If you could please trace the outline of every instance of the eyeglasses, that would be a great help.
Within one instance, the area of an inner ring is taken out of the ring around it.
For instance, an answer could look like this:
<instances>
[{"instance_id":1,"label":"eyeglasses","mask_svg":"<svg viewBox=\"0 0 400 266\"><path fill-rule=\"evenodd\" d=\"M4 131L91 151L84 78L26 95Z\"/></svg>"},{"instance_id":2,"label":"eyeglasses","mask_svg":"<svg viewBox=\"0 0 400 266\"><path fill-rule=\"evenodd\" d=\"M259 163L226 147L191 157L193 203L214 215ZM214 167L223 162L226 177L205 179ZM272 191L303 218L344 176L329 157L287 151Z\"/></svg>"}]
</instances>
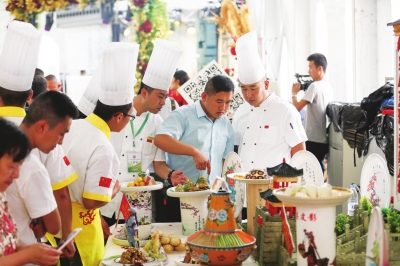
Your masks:
<instances>
[{"instance_id":1,"label":"eyeglasses","mask_svg":"<svg viewBox=\"0 0 400 266\"><path fill-rule=\"evenodd\" d=\"M134 115L130 115L130 114L123 113L123 115L128 116L130 119L130 121L134 121L135 120L135 116Z\"/></svg>"}]
</instances>

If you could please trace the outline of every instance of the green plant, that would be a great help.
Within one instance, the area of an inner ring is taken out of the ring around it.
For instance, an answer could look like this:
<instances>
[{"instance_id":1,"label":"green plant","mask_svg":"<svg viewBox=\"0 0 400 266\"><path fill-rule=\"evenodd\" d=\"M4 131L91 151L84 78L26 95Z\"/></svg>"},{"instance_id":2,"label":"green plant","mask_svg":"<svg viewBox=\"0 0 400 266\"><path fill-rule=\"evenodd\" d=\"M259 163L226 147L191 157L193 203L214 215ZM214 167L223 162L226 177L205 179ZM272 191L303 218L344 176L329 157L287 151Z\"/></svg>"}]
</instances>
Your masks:
<instances>
[{"instance_id":1,"label":"green plant","mask_svg":"<svg viewBox=\"0 0 400 266\"><path fill-rule=\"evenodd\" d=\"M147 216L143 217L139 220L139 225L146 225L151 224L151 222L147 222L145 219Z\"/></svg>"},{"instance_id":2,"label":"green plant","mask_svg":"<svg viewBox=\"0 0 400 266\"><path fill-rule=\"evenodd\" d=\"M347 215L340 213L342 214L338 214L336 218L336 227L337 235L341 235L345 230L345 225L349 223L349 217Z\"/></svg>"},{"instance_id":3,"label":"green plant","mask_svg":"<svg viewBox=\"0 0 400 266\"><path fill-rule=\"evenodd\" d=\"M369 216L371 214L372 208L373 207L371 203L367 197L365 196L363 196L360 200L361 208L363 211L367 211Z\"/></svg>"},{"instance_id":4,"label":"green plant","mask_svg":"<svg viewBox=\"0 0 400 266\"><path fill-rule=\"evenodd\" d=\"M400 233L400 215L396 209L394 209L393 205L389 205L391 206L387 209L386 219L386 223L390 225L390 232L393 233ZM383 215L384 214L383 212L383 208L382 211Z\"/></svg>"}]
</instances>

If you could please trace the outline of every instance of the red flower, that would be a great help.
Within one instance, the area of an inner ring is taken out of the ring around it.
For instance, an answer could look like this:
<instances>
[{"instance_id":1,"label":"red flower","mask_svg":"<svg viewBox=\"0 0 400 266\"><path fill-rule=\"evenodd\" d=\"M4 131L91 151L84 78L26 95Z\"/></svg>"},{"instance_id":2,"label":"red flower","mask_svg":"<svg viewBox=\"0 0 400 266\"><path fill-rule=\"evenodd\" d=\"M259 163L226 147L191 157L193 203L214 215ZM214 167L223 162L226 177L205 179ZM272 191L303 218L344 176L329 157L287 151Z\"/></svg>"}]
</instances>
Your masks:
<instances>
[{"instance_id":1,"label":"red flower","mask_svg":"<svg viewBox=\"0 0 400 266\"><path fill-rule=\"evenodd\" d=\"M152 25L150 21L148 20L146 20L143 24L139 26L139 31L143 31L147 33L151 32L152 30Z\"/></svg>"},{"instance_id":2,"label":"red flower","mask_svg":"<svg viewBox=\"0 0 400 266\"><path fill-rule=\"evenodd\" d=\"M11 254L15 252L15 250L12 245L13 244L10 244L6 245L4 250L3 255L4 256Z\"/></svg>"},{"instance_id":3,"label":"red flower","mask_svg":"<svg viewBox=\"0 0 400 266\"><path fill-rule=\"evenodd\" d=\"M228 178L228 182L229 186L233 187L234 185L234 179L232 178Z\"/></svg>"},{"instance_id":4,"label":"red flower","mask_svg":"<svg viewBox=\"0 0 400 266\"><path fill-rule=\"evenodd\" d=\"M145 3L148 1L146 0L133 0L134 5L140 8L143 8Z\"/></svg>"},{"instance_id":5,"label":"red flower","mask_svg":"<svg viewBox=\"0 0 400 266\"><path fill-rule=\"evenodd\" d=\"M230 50L231 54L235 56L236 56L236 52L235 47L232 47Z\"/></svg>"}]
</instances>

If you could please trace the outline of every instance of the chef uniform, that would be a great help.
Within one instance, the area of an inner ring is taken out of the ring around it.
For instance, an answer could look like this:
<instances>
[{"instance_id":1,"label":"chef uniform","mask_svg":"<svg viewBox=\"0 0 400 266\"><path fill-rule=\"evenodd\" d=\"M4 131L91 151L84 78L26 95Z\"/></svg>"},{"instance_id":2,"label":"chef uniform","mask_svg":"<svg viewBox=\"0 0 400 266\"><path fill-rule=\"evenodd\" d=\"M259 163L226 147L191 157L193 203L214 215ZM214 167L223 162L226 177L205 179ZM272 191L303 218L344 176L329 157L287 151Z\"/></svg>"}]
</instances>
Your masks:
<instances>
[{"instance_id":1,"label":"chef uniform","mask_svg":"<svg viewBox=\"0 0 400 266\"><path fill-rule=\"evenodd\" d=\"M78 179L69 186L72 204L72 228L80 227L84 230L74 238L81 258L82 264L86 266L98 265L104 255L104 242L99 209L87 210L83 205L83 198L107 202L111 201L112 192L118 178L119 160L110 141L111 131L107 123L92 112L86 119L74 120L69 133L64 139L63 147L78 175ZM121 106L131 103L133 96L133 88L136 81L134 77L136 66L139 45L128 43L109 43L104 50L101 68L101 79L99 95L99 101L105 105L112 106Z\"/></svg>"},{"instance_id":2,"label":"chef uniform","mask_svg":"<svg viewBox=\"0 0 400 266\"><path fill-rule=\"evenodd\" d=\"M80 111L86 116L88 116L92 113L95 108L96 104L98 100L100 88L101 78L101 68L102 64L100 61L100 63L91 79L80 100L77 106L79 110Z\"/></svg>"},{"instance_id":3,"label":"chef uniform","mask_svg":"<svg viewBox=\"0 0 400 266\"><path fill-rule=\"evenodd\" d=\"M44 154L37 149L33 149L21 167L20 175L7 190L7 196L11 207L10 208L17 223L20 237L20 244L26 245L35 243L36 239L33 232L29 227L31 220L35 218L41 217L53 211L57 206L52 190L57 190L66 186L77 178L75 171L69 164L68 160L60 146L56 146L56 148L48 154ZM9 24L0 58L0 86L5 89L17 92L24 92L30 90L38 55L41 37L38 31L30 24L17 21L14 21ZM15 106L0 107L0 116L13 122L19 126L26 114L24 108Z\"/></svg>"},{"instance_id":4,"label":"chef uniform","mask_svg":"<svg viewBox=\"0 0 400 266\"><path fill-rule=\"evenodd\" d=\"M135 121L130 121L122 132L113 132L111 135L111 142L119 156L120 162L120 166L118 178L120 182L133 182L138 176L139 172L154 173L152 161L166 161L165 152L157 148L154 144L154 138L157 131L163 120L160 115L148 111L136 116ZM143 79L143 83L155 89L168 91L173 75L183 52L181 48L176 43L166 40L156 39L154 47ZM152 205L151 192L139 192L137 193L130 193L128 200L133 207L137 210L138 219L145 218L147 222L152 222ZM117 217L123 194L120 192L112 201L105 206L101 208L102 215L111 218L115 212ZM135 108L133 113L136 114Z\"/></svg>"},{"instance_id":5,"label":"chef uniform","mask_svg":"<svg viewBox=\"0 0 400 266\"><path fill-rule=\"evenodd\" d=\"M233 118L233 126L235 134L235 145L239 145L239 155L242 160L244 170L249 171L255 168L265 169L267 167L272 167L281 163L284 157L288 162L291 157L291 148L307 140L305 132L301 124L299 112L290 103L283 100L272 92L267 99L262 102L259 107L255 107L246 102L239 107ZM252 31L239 38L236 43L236 49L238 64L239 83L247 85L255 83L261 80L265 77L265 72L258 50L256 32Z\"/></svg>"}]
</instances>

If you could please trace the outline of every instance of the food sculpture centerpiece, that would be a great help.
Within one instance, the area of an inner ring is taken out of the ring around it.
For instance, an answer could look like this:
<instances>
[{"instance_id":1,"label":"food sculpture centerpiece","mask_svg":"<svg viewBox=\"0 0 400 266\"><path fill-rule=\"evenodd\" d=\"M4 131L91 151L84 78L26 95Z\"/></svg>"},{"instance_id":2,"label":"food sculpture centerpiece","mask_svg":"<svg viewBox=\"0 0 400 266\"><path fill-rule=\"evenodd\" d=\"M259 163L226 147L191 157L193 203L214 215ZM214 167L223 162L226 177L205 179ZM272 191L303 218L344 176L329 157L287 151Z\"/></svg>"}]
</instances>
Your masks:
<instances>
[{"instance_id":1,"label":"food sculpture centerpiece","mask_svg":"<svg viewBox=\"0 0 400 266\"><path fill-rule=\"evenodd\" d=\"M335 206L343 203L352 195L352 191L348 189L333 187L327 183L321 186L313 184L308 184L304 186L294 183L288 187L274 190L273 194L285 204L290 204L296 206L296 222L297 246L299 255L297 257L297 265L301 266L312 265L336 265L336 241L335 226L336 210Z\"/></svg>"},{"instance_id":2,"label":"food sculpture centerpiece","mask_svg":"<svg viewBox=\"0 0 400 266\"><path fill-rule=\"evenodd\" d=\"M207 214L207 199L211 192L210 192L207 179L202 176L195 183L189 179L184 185L179 185L175 187L167 189L167 195L171 197L179 197L180 199L181 214L182 226L182 234L188 236L196 232L201 230L204 226L206 220Z\"/></svg>"},{"instance_id":3,"label":"food sculpture centerpiece","mask_svg":"<svg viewBox=\"0 0 400 266\"><path fill-rule=\"evenodd\" d=\"M187 238L188 251L191 257L202 265L221 265L238 266L249 257L254 247L255 239L254 237L245 233L238 229L233 212L233 204L230 199L229 191L220 191L216 193L211 194L208 204L208 213L204 229L203 229ZM218 177L216 179L223 183L226 181Z\"/></svg>"}]
</instances>

